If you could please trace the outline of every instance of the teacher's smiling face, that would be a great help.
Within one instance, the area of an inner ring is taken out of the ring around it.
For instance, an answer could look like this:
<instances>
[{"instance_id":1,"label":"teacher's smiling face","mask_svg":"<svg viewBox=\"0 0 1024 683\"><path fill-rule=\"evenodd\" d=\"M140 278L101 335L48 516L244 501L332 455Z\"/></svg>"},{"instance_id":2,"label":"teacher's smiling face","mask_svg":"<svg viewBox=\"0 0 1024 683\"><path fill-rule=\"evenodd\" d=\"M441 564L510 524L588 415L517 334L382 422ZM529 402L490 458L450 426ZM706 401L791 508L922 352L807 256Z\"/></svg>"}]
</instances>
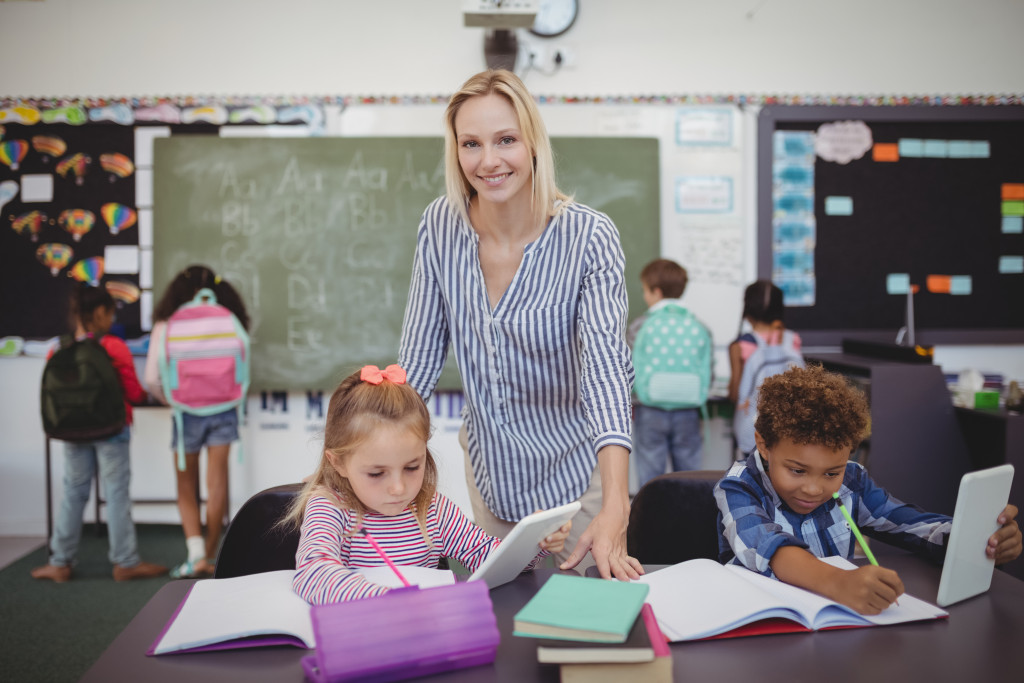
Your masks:
<instances>
[{"instance_id":1,"label":"teacher's smiling face","mask_svg":"<svg viewBox=\"0 0 1024 683\"><path fill-rule=\"evenodd\" d=\"M469 183L482 201L499 203L524 200L529 203L531 189L532 153L522 135L514 109L504 97L494 94L469 98L462 104L454 120L460 166Z\"/></svg>"}]
</instances>

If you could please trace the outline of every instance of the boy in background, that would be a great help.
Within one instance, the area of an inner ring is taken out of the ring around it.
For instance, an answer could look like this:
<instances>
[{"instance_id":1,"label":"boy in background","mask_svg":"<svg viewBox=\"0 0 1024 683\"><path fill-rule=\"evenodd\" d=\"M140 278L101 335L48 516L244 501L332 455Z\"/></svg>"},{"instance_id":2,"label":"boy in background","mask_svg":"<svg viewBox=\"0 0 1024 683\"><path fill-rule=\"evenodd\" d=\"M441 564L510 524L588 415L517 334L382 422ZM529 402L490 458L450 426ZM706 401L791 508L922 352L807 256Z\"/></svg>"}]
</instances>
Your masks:
<instances>
[{"instance_id":1,"label":"boy in background","mask_svg":"<svg viewBox=\"0 0 1024 683\"><path fill-rule=\"evenodd\" d=\"M864 534L939 562L944 559L952 518L905 504L874 483L860 464L848 461L850 454L868 434L869 410L865 397L842 377L814 366L792 369L765 379L760 391L755 429L756 450L743 462L736 462L714 489L719 510L720 560L743 566L842 603L864 614L877 614L889 606L904 590L896 571L870 565L847 571L819 561L818 557L839 556L852 560L857 543L832 494L836 492ZM984 553L1000 565L1021 555L1022 539L1016 520L1017 508L1008 504L997 520L1002 527L989 538Z\"/></svg>"},{"instance_id":2,"label":"boy in background","mask_svg":"<svg viewBox=\"0 0 1024 683\"><path fill-rule=\"evenodd\" d=\"M687 281L687 271L675 261L659 259L646 264L640 275L647 312L631 324L627 332L627 342L632 350L635 371L634 436L634 452L638 486L665 472L666 462L671 463L673 471L699 469L703 445L700 424L711 380L712 344L708 329L680 303Z\"/></svg>"}]
</instances>

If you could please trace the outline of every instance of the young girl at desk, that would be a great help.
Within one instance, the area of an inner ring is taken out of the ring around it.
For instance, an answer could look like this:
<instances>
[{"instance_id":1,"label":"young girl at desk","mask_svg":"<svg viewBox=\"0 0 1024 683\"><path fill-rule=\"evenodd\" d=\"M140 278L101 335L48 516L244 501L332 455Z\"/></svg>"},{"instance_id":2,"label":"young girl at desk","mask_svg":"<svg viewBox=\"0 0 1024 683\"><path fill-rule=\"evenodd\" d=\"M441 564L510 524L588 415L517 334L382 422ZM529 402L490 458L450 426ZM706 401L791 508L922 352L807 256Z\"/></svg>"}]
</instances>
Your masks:
<instances>
[{"instance_id":1,"label":"young girl at desk","mask_svg":"<svg viewBox=\"0 0 1024 683\"><path fill-rule=\"evenodd\" d=\"M895 571L873 564L848 571L815 559L837 555L852 560L857 541L843 511L845 506L855 524L867 535L935 561L944 560L952 519L899 501L874 482L861 464L849 461L849 455L869 432L869 411L866 399L841 376L813 366L792 369L765 379L760 392L756 425L756 450L743 462L735 463L713 491L719 509L720 559L820 594L865 614L879 614L903 593L903 583ZM1017 507L1008 504L998 517L999 529L987 539L978 539L978 553L983 550L998 566L1021 555L1022 537L1016 521Z\"/></svg>"},{"instance_id":2,"label":"young girl at desk","mask_svg":"<svg viewBox=\"0 0 1024 683\"><path fill-rule=\"evenodd\" d=\"M454 558L473 571L501 543L468 520L454 503L436 491L437 470L427 444L430 434L430 417L424 401L406 381L405 370L394 364L382 370L370 365L344 379L330 399L321 461L281 524L302 524L293 587L297 594L312 604L323 604L381 595L390 589L367 580L351 568L383 565L386 561L373 545L375 541L394 564L436 567L441 556ZM542 541L539 557L562 549L571 526L571 521Z\"/></svg>"}]
</instances>

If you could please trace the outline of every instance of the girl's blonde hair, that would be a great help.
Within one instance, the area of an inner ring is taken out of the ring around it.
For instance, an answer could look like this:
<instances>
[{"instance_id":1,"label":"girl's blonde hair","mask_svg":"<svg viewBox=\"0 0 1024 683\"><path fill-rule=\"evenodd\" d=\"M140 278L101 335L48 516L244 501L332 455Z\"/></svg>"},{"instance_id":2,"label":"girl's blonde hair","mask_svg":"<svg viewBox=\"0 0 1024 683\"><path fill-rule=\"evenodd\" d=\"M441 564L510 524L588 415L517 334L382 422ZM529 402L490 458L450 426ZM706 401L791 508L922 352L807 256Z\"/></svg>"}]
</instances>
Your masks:
<instances>
[{"instance_id":1,"label":"girl's blonde hair","mask_svg":"<svg viewBox=\"0 0 1024 683\"><path fill-rule=\"evenodd\" d=\"M330 400L325 428L323 451L316 471L300 492L279 525L294 528L301 525L306 505L311 496L318 495L328 498L340 509L354 511L357 516L357 528L368 510L355 494L348 480L335 469L328 456L342 462L382 424L402 423L426 443L430 435L430 417L426 404L411 386L405 383L396 384L386 379L376 385L361 380L359 371L344 379L334 392ZM423 484L413 503L413 508L422 533L429 542L426 526L426 514L437 487L437 468L433 457L428 448L425 459Z\"/></svg>"},{"instance_id":2,"label":"girl's blonde hair","mask_svg":"<svg viewBox=\"0 0 1024 683\"><path fill-rule=\"evenodd\" d=\"M470 98L495 94L504 97L513 108L523 137L533 156L532 193L531 199L534 219L537 224L546 223L548 215L559 215L572 198L559 190L555 181L554 159L549 137L535 101L519 77L505 69L482 71L468 79L450 99L445 112L445 168L447 195L449 202L469 225L468 202L475 192L463 173L458 156L458 144L455 120L462 105ZM556 211L555 200L563 200Z\"/></svg>"}]
</instances>

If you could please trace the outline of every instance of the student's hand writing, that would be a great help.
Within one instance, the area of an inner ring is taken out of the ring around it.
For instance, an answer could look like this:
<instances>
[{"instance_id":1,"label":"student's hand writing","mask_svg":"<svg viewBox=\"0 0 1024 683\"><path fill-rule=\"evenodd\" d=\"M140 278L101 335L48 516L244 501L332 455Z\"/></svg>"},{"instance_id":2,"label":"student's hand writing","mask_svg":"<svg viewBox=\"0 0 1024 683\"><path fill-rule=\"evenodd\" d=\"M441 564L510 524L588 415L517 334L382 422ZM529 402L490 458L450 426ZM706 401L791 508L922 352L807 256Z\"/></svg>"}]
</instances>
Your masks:
<instances>
[{"instance_id":1,"label":"student's hand writing","mask_svg":"<svg viewBox=\"0 0 1024 683\"><path fill-rule=\"evenodd\" d=\"M567 539L572 527L572 522L570 519L558 529L547 536L539 543L540 548L552 554L560 553L564 548L566 539Z\"/></svg>"},{"instance_id":2,"label":"student's hand writing","mask_svg":"<svg viewBox=\"0 0 1024 683\"><path fill-rule=\"evenodd\" d=\"M895 571L878 566L868 565L855 570L843 571L837 575L837 584L834 592L830 597L862 614L871 615L878 614L891 605L904 591L903 583Z\"/></svg>"},{"instance_id":3,"label":"student's hand writing","mask_svg":"<svg viewBox=\"0 0 1024 683\"><path fill-rule=\"evenodd\" d=\"M997 519L1001 527L988 540L986 548L986 555L995 560L995 564L1000 565L1015 559L1022 554L1022 534L1016 519L1018 511L1017 507L1013 505L1007 505Z\"/></svg>"},{"instance_id":4,"label":"student's hand writing","mask_svg":"<svg viewBox=\"0 0 1024 683\"><path fill-rule=\"evenodd\" d=\"M601 577L606 579L613 578L624 580L638 579L644 572L641 564L634 558L627 555L625 538L628 519L628 511L624 514L617 514L607 507L603 507L580 537L571 555L560 567L564 570L574 568L590 550Z\"/></svg>"}]
</instances>

